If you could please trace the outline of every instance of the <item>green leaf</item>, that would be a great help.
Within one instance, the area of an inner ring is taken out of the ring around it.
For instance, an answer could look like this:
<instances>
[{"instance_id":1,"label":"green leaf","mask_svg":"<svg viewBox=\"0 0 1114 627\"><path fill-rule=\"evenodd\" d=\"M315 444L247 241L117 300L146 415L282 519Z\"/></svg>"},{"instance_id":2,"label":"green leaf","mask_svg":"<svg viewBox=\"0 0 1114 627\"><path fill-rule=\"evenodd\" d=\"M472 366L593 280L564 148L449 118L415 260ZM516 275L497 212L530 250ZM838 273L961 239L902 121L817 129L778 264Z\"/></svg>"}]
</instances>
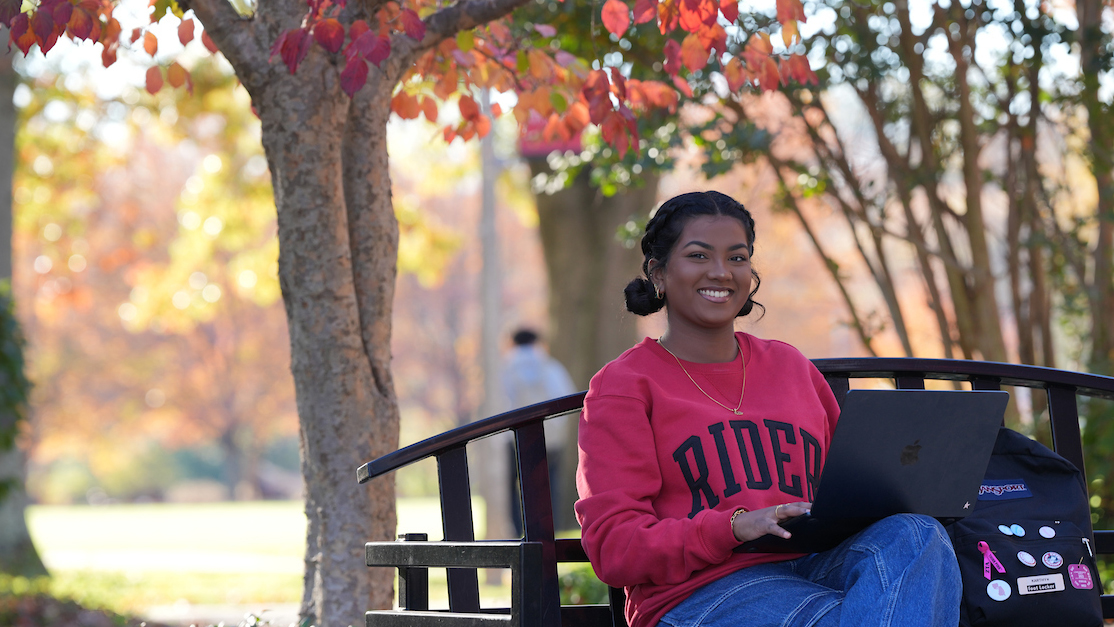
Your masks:
<instances>
[{"instance_id":1,"label":"green leaf","mask_svg":"<svg viewBox=\"0 0 1114 627\"><path fill-rule=\"evenodd\" d=\"M160 20L168 11L181 19L185 13L178 4L173 0L157 0L154 6L154 11L153 16L156 21Z\"/></svg>"},{"instance_id":2,"label":"green leaf","mask_svg":"<svg viewBox=\"0 0 1114 627\"><path fill-rule=\"evenodd\" d=\"M474 47L474 32L470 30L458 32L456 36L456 43L458 48L463 52L470 52Z\"/></svg>"},{"instance_id":3,"label":"green leaf","mask_svg":"<svg viewBox=\"0 0 1114 627\"><path fill-rule=\"evenodd\" d=\"M550 92L550 102L558 113L564 113L568 106L568 103L564 96L555 92Z\"/></svg>"}]
</instances>

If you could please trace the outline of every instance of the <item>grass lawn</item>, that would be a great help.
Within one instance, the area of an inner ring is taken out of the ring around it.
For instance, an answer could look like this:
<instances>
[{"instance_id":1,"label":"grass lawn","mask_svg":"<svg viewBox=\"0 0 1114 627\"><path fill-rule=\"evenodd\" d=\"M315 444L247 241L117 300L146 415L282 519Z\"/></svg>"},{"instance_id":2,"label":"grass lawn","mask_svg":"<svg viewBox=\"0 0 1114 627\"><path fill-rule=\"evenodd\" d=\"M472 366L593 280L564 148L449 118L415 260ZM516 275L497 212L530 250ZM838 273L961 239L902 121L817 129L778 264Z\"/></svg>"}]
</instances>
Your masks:
<instances>
[{"instance_id":1,"label":"grass lawn","mask_svg":"<svg viewBox=\"0 0 1114 627\"><path fill-rule=\"evenodd\" d=\"M53 574L49 589L55 594L123 613L140 614L148 607L186 603L197 605L244 604L292 604L300 601L306 523L301 502L252 502L189 505L163 504L88 506L35 506L28 509L28 521L35 544ZM435 498L401 499L398 505L399 531L428 533L431 540L441 539L439 504ZM444 570L431 570L431 603L444 596ZM480 587L483 598L498 598L510 593L501 587ZM475 520L483 521L483 502L475 503Z\"/></svg>"}]
</instances>

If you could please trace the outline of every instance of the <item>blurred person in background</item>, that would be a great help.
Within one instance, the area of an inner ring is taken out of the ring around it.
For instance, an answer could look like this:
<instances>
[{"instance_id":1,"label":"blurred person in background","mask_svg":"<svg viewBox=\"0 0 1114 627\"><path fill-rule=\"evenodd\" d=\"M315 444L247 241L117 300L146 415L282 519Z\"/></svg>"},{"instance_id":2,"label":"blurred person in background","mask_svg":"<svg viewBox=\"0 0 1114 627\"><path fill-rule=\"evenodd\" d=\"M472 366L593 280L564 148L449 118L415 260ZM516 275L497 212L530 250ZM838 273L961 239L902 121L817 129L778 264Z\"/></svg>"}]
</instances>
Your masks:
<instances>
[{"instance_id":1,"label":"blurred person in background","mask_svg":"<svg viewBox=\"0 0 1114 627\"><path fill-rule=\"evenodd\" d=\"M505 358L501 375L502 386L505 393L508 411L571 394L577 391L567 370L561 363L549 355L539 343L539 334L530 328L520 328L512 336L513 346ZM565 501L558 492L562 450L567 444L568 416L545 421L545 435L551 492L555 519L560 520L560 508L565 507ZM511 517L516 533L521 536L523 531L515 449L513 445L509 448Z\"/></svg>"}]
</instances>

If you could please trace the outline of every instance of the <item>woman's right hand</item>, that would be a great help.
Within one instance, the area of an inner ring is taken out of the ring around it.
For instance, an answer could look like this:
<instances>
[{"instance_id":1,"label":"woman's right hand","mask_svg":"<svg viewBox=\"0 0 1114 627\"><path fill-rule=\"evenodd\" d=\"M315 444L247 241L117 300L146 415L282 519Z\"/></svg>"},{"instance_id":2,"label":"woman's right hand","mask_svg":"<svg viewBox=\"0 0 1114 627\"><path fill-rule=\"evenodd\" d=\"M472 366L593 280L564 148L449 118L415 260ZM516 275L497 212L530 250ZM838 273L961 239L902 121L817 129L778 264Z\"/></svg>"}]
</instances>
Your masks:
<instances>
[{"instance_id":1,"label":"woman's right hand","mask_svg":"<svg viewBox=\"0 0 1114 627\"><path fill-rule=\"evenodd\" d=\"M812 507L810 502L794 502L741 513L733 517L732 530L735 538L740 542L745 542L767 535L773 535L787 539L791 537L790 533L779 525L781 521L808 513Z\"/></svg>"}]
</instances>

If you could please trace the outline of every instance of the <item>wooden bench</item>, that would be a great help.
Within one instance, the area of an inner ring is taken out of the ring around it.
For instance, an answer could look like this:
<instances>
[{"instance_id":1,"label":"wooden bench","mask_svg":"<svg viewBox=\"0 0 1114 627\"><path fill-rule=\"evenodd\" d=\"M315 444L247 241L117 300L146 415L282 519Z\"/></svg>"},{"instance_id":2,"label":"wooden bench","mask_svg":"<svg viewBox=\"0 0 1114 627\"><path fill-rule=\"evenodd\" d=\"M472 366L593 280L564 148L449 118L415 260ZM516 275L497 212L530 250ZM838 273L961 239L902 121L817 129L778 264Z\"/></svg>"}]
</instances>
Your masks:
<instances>
[{"instance_id":1,"label":"wooden bench","mask_svg":"<svg viewBox=\"0 0 1114 627\"><path fill-rule=\"evenodd\" d=\"M359 467L357 475L361 483L430 457L437 459L444 542L423 542L411 535L396 542L371 542L366 545L367 565L399 568L399 609L367 612L367 627L424 626L581 627L625 627L623 590L611 588L609 605L560 606L557 564L588 561L578 539L555 539L543 421L580 410L585 393L579 393L471 423L391 453ZM814 359L841 404L853 379L879 379L901 389L924 389L926 380L958 381L963 389L998 389L1003 386L1025 387L1046 393L1053 447L1061 455L1084 470L1078 400L1080 396L1114 400L1114 378L1039 367L976 361L894 358ZM506 430L515 433L525 538L499 542L475 541L466 444ZM477 568L511 568L511 608L480 609ZM449 611L428 611L428 567L447 567ZM1114 530L1094 530L1093 539L1099 555L1114 554ZM1114 595L1102 595L1103 617L1114 618Z\"/></svg>"}]
</instances>

